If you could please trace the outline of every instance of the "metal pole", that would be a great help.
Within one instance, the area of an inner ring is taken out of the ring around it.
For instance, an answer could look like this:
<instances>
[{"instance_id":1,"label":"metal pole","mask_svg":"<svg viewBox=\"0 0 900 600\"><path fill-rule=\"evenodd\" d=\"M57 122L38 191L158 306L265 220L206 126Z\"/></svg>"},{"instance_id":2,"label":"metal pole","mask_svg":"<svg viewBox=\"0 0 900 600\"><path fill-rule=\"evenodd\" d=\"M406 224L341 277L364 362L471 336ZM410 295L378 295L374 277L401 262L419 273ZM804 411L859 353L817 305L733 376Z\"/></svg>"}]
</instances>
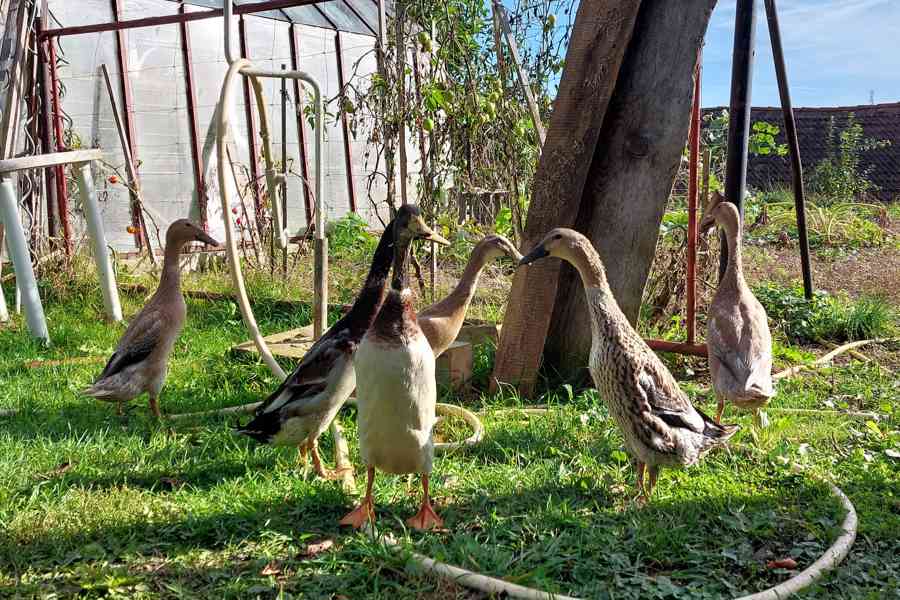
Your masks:
<instances>
[{"instance_id":1,"label":"metal pole","mask_svg":"<svg viewBox=\"0 0 900 600\"><path fill-rule=\"evenodd\" d=\"M405 94L405 67L406 51L404 35L404 8L402 3L395 3L396 51L398 98L398 110L400 117L397 127L400 181L399 185L401 204L408 204L407 190L408 182L408 171L406 143L405 113L406 109Z\"/></svg>"},{"instance_id":2,"label":"metal pole","mask_svg":"<svg viewBox=\"0 0 900 600\"><path fill-rule=\"evenodd\" d=\"M80 165L75 165L77 179L82 201L83 208L98 274L103 299L107 315L114 323L122 320L122 313L113 266L110 259L107 241L104 230L102 217L96 197L91 169L91 164L87 162Z\"/></svg>"},{"instance_id":3,"label":"metal pole","mask_svg":"<svg viewBox=\"0 0 900 600\"><path fill-rule=\"evenodd\" d=\"M746 184L750 123L752 74L755 51L756 7L756 0L737 0L733 54L728 141L725 182L725 198L736 205L739 211L743 216L743 200ZM724 274L728 259L728 252L723 233L720 233L721 250L719 275L721 279Z\"/></svg>"},{"instance_id":4,"label":"metal pole","mask_svg":"<svg viewBox=\"0 0 900 600\"><path fill-rule=\"evenodd\" d=\"M702 52L698 52L694 78L694 93L690 121L689 144L688 206L687 272L686 308L687 328L687 344L694 344L696 335L696 270L698 227L697 209L698 199L698 167L700 151L700 107L702 56Z\"/></svg>"},{"instance_id":5,"label":"metal pole","mask_svg":"<svg viewBox=\"0 0 900 600\"><path fill-rule=\"evenodd\" d=\"M352 212L357 212L357 203L356 192L353 174L349 120L346 112L341 106L341 120L344 148L345 164L350 208ZM340 32L335 32L335 43L338 83L341 95L344 96L346 83L343 65L342 48Z\"/></svg>"},{"instance_id":6,"label":"metal pole","mask_svg":"<svg viewBox=\"0 0 900 600\"><path fill-rule=\"evenodd\" d=\"M251 188L254 193L254 218L258 231L262 234L260 226L261 207L262 199L259 185L260 171L257 142L258 132L253 113L253 106L249 81L246 77L242 79L245 115L249 139L250 164L251 180ZM241 58L249 59L246 41L246 31L244 18L240 16L238 25L240 52Z\"/></svg>"},{"instance_id":7,"label":"metal pole","mask_svg":"<svg viewBox=\"0 0 900 600\"><path fill-rule=\"evenodd\" d=\"M281 168L282 179L280 190L282 197L281 209L282 213L281 225L283 229L287 228L287 220L288 216L287 205L288 198L287 189L287 175L288 171L287 164L287 102L288 98L287 85L287 78L282 78L281 97L281 154L282 170ZM287 244L282 245L282 272L283 276L287 277L287 258L288 260ZM281 64L282 71L286 71L286 64Z\"/></svg>"},{"instance_id":8,"label":"metal pole","mask_svg":"<svg viewBox=\"0 0 900 600\"><path fill-rule=\"evenodd\" d=\"M328 241L325 235L325 206L323 194L324 184L324 162L322 153L324 137L324 122L320 117L316 123L315 140L316 166L315 201L315 246L314 285L315 291L314 314L314 334L317 340L324 333L327 327L328 285ZM321 91L317 85L314 88L314 98L317 115L324 115L324 102Z\"/></svg>"},{"instance_id":9,"label":"metal pole","mask_svg":"<svg viewBox=\"0 0 900 600\"><path fill-rule=\"evenodd\" d=\"M18 218L16 189L8 177L3 177L0 183L0 218L5 226L7 246L15 270L17 287L21 292L27 324L32 335L48 344L50 340L41 300L39 294L29 250L21 225Z\"/></svg>"},{"instance_id":10,"label":"metal pole","mask_svg":"<svg viewBox=\"0 0 900 600\"><path fill-rule=\"evenodd\" d=\"M306 222L308 227L313 221L313 209L309 181L308 152L306 142L307 134L305 121L302 108L302 94L299 80L293 79L295 107L297 126L300 158L301 184L303 192ZM293 23L290 27L290 48L292 69L296 72L299 68L299 56L296 32L296 27Z\"/></svg>"},{"instance_id":11,"label":"metal pole","mask_svg":"<svg viewBox=\"0 0 900 600\"><path fill-rule=\"evenodd\" d=\"M134 235L137 248L141 249L146 242L148 252L152 257L153 253L148 232L141 213L140 200L136 191L140 188L138 175L136 169L138 164L137 141L132 115L133 111L133 101L129 75L127 43L124 31L119 29L116 33L116 52L120 78L120 89L123 107L121 118L124 124L129 152L135 168L130 192L132 225L138 230ZM122 0L111 0L111 5L114 22L118 22L123 12Z\"/></svg>"},{"instance_id":12,"label":"metal pole","mask_svg":"<svg viewBox=\"0 0 900 600\"><path fill-rule=\"evenodd\" d=\"M197 119L197 105L192 58L192 53L188 25L183 21L180 25L180 34L183 65L185 75L186 95L192 163L199 214L201 225L208 232L208 201L201 159L202 153L199 138L199 131ZM186 5L180 5L179 14L186 14Z\"/></svg>"},{"instance_id":13,"label":"metal pole","mask_svg":"<svg viewBox=\"0 0 900 600\"><path fill-rule=\"evenodd\" d=\"M52 37L48 40L49 50L49 63L54 133L56 141L56 151L64 151L64 146L57 67L56 42ZM58 216L63 232L65 254L71 258L72 246L71 230L68 211L68 196L67 183L63 166L55 166L57 209Z\"/></svg>"},{"instance_id":14,"label":"metal pole","mask_svg":"<svg viewBox=\"0 0 900 600\"><path fill-rule=\"evenodd\" d=\"M777 9L775 0L764 0L779 92L785 125L785 135L790 154L793 186L801 259L801 264L805 298L812 299L813 289L805 209L805 196L801 158L784 57Z\"/></svg>"},{"instance_id":15,"label":"metal pole","mask_svg":"<svg viewBox=\"0 0 900 600\"><path fill-rule=\"evenodd\" d=\"M40 112L42 151L46 154L55 150L52 141L53 120L51 114L51 96L49 86L50 77L47 53L43 42L38 42L38 84L42 99ZM43 169L44 185L44 196L47 214L47 231L49 239L56 237L56 223L54 212L57 201L56 169ZM39 34L47 27L49 16L48 2L44 0L41 11L41 16L37 24ZM50 43L54 43L51 38Z\"/></svg>"}]
</instances>

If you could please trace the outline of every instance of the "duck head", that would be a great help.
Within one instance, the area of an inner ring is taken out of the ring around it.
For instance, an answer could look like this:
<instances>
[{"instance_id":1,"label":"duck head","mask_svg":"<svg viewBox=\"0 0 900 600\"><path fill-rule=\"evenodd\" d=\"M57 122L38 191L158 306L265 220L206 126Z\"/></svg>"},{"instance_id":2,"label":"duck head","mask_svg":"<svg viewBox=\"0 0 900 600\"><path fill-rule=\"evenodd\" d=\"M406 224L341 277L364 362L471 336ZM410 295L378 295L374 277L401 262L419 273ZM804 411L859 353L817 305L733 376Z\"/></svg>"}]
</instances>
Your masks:
<instances>
[{"instance_id":1,"label":"duck head","mask_svg":"<svg viewBox=\"0 0 900 600\"><path fill-rule=\"evenodd\" d=\"M724 196L716 190L712 195L710 201L706 207L699 225L699 230L701 235L705 234L711 229L715 227L717 223L721 226L726 227L730 224L739 224L740 216L736 206L732 203L726 200Z\"/></svg>"},{"instance_id":2,"label":"duck head","mask_svg":"<svg viewBox=\"0 0 900 600\"><path fill-rule=\"evenodd\" d=\"M450 242L431 229L425 221L418 206L410 204L407 204L400 207L395 218L395 240L400 247L407 245L414 240L428 240L443 245L449 246Z\"/></svg>"},{"instance_id":3,"label":"duck head","mask_svg":"<svg viewBox=\"0 0 900 600\"><path fill-rule=\"evenodd\" d=\"M492 234L482 239L478 244L476 249L483 249L486 262L504 256L508 257L517 263L523 258L522 254L517 249L512 242L502 235Z\"/></svg>"},{"instance_id":4,"label":"duck head","mask_svg":"<svg viewBox=\"0 0 900 600\"><path fill-rule=\"evenodd\" d=\"M557 257L574 263L580 254L578 249L585 244L591 245L583 235L571 229L565 228L557 228L550 231L531 251L519 261L519 265L526 265L546 257Z\"/></svg>"},{"instance_id":5,"label":"duck head","mask_svg":"<svg viewBox=\"0 0 900 600\"><path fill-rule=\"evenodd\" d=\"M180 248L185 244L192 241L196 241L213 246L219 246L218 242L206 233L203 229L187 219L179 219L171 224L166 233L166 246Z\"/></svg>"}]
</instances>

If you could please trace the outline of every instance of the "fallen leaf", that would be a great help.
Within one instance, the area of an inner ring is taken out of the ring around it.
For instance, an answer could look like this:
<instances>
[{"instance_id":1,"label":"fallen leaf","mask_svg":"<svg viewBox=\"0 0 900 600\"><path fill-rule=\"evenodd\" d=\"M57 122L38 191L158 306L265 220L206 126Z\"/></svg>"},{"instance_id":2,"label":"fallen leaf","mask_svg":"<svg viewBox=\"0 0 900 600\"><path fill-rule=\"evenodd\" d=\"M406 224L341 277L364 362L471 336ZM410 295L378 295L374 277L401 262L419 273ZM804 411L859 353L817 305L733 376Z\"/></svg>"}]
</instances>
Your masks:
<instances>
[{"instance_id":1,"label":"fallen leaf","mask_svg":"<svg viewBox=\"0 0 900 600\"><path fill-rule=\"evenodd\" d=\"M272 561L265 566L260 573L263 576L270 576L277 575L281 573L281 569L279 563L276 561Z\"/></svg>"},{"instance_id":2,"label":"fallen leaf","mask_svg":"<svg viewBox=\"0 0 900 600\"><path fill-rule=\"evenodd\" d=\"M887 449L883 452L888 456L895 459L900 459L900 451L893 449Z\"/></svg>"},{"instance_id":3,"label":"fallen leaf","mask_svg":"<svg viewBox=\"0 0 900 600\"><path fill-rule=\"evenodd\" d=\"M161 485L170 490L173 490L180 487L184 485L184 483L182 480L172 477L160 477L159 481Z\"/></svg>"},{"instance_id":4,"label":"fallen leaf","mask_svg":"<svg viewBox=\"0 0 900 600\"><path fill-rule=\"evenodd\" d=\"M766 564L767 568L772 569L785 569L792 570L797 568L797 563L794 559L790 558L781 559L770 561Z\"/></svg>"},{"instance_id":5,"label":"fallen leaf","mask_svg":"<svg viewBox=\"0 0 900 600\"><path fill-rule=\"evenodd\" d=\"M73 466L71 462L67 461L66 462L60 463L57 467L50 471L46 473L37 476L41 479L51 479L59 476L70 470Z\"/></svg>"},{"instance_id":6,"label":"fallen leaf","mask_svg":"<svg viewBox=\"0 0 900 600\"><path fill-rule=\"evenodd\" d=\"M307 557L313 557L332 548L334 544L333 540L327 539L320 542L308 544L303 554Z\"/></svg>"}]
</instances>

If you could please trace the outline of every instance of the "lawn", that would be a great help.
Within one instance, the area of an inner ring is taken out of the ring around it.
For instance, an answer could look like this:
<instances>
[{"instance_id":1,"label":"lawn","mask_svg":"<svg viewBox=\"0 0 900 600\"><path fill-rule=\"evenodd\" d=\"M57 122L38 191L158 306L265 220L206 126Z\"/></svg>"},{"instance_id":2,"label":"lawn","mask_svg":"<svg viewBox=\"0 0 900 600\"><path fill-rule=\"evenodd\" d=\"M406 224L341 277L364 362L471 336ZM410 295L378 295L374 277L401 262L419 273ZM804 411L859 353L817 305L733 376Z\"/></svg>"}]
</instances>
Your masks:
<instances>
[{"instance_id":1,"label":"lawn","mask_svg":"<svg viewBox=\"0 0 900 600\"><path fill-rule=\"evenodd\" d=\"M412 551L525 585L587 598L721 598L759 591L788 578L791 572L766 566L771 559L793 558L802 570L834 541L844 514L821 480L831 480L847 493L860 515L859 536L846 562L806 595L811 598L886 598L900 595L900 407L897 374L885 367L844 357L833 366L780 382L773 407L852 409L886 414L877 422L837 415L803 415L770 411L770 426L754 435L749 418L729 411L726 416L744 426L729 449L710 455L699 467L684 471L664 471L652 503L643 509L633 504L633 472L597 392L552 386L532 402L551 406L544 416L504 410L524 403L512 393L455 395L444 390L441 400L482 411L487 433L481 445L436 458L433 493L448 530L423 534L406 532L402 521L416 510L418 480L380 475L375 487L379 531L390 531L402 545L395 551L369 535L338 528L337 521L358 500L335 483L314 479L297 461L297 451L260 446L231 432L236 416L155 422L141 400L120 418L111 406L77 395L103 366L98 362L27 368L25 362L109 354L124 326L103 324L100 294L85 283L43 290L54 346L46 350L28 341L20 319L0 332L0 408L18 411L0 419L0 597L255 598L476 598L481 596L418 572L408 557ZM176 347L160 408L171 414L256 402L277 383L262 365L229 356L228 349L247 335L231 301L188 299L189 321ZM263 299L255 307L264 334L306 324L309 311ZM358 467L354 408L346 407L339 415ZM702 373L683 385L708 412L714 410L709 394L701 393ZM896 369L900 345L879 346L873 352ZM466 435L455 423L444 422L440 434L451 438ZM126 315L136 311L142 298L129 294L123 298ZM477 361L483 379L491 351L482 348ZM329 434L322 439L323 455L332 458ZM781 352L797 359L803 352Z\"/></svg>"}]
</instances>

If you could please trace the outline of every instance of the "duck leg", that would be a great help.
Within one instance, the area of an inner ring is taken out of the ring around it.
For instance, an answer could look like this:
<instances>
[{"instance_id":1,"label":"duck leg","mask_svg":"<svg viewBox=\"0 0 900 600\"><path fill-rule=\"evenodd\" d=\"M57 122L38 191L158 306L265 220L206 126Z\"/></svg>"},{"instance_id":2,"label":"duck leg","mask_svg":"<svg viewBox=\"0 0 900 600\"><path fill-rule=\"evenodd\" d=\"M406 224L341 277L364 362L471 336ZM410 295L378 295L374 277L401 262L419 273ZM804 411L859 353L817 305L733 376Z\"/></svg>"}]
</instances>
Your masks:
<instances>
[{"instance_id":1,"label":"duck leg","mask_svg":"<svg viewBox=\"0 0 900 600\"><path fill-rule=\"evenodd\" d=\"M644 485L644 479L645 463L637 462L636 465L636 487L639 494L635 497L635 501L642 505L645 501L647 496Z\"/></svg>"},{"instance_id":2,"label":"duck leg","mask_svg":"<svg viewBox=\"0 0 900 600\"><path fill-rule=\"evenodd\" d=\"M161 419L163 418L158 405L158 398L154 395L149 395L149 405L152 412L156 418Z\"/></svg>"},{"instance_id":3,"label":"duck leg","mask_svg":"<svg viewBox=\"0 0 900 600\"><path fill-rule=\"evenodd\" d=\"M374 513L374 504L372 496L372 487L374 482L375 472L374 467L369 466L367 470L367 482L366 493L360 505L341 519L339 525L348 525L358 529L362 527L366 522L370 522L374 523L375 518Z\"/></svg>"},{"instance_id":4,"label":"duck leg","mask_svg":"<svg viewBox=\"0 0 900 600\"><path fill-rule=\"evenodd\" d=\"M412 527L419 530L425 530L437 527L443 527L443 521L436 513L430 503L429 488L429 476L425 473L422 477L423 497L419 512L414 516L407 520L407 524Z\"/></svg>"},{"instance_id":5,"label":"duck leg","mask_svg":"<svg viewBox=\"0 0 900 600\"><path fill-rule=\"evenodd\" d=\"M310 443L310 448L315 471L321 478L332 480L339 478L342 470L330 470L325 468L322 462L318 449L318 441L316 439Z\"/></svg>"},{"instance_id":6,"label":"duck leg","mask_svg":"<svg viewBox=\"0 0 900 600\"><path fill-rule=\"evenodd\" d=\"M647 467L649 479L646 493L648 502L652 494L654 489L657 481L659 470L659 466L649 466Z\"/></svg>"},{"instance_id":7,"label":"duck leg","mask_svg":"<svg viewBox=\"0 0 900 600\"><path fill-rule=\"evenodd\" d=\"M717 408L716 419L715 419L717 424L721 424L721 419L724 411L725 405L725 398L721 395L717 395L718 404Z\"/></svg>"},{"instance_id":8,"label":"duck leg","mask_svg":"<svg viewBox=\"0 0 900 600\"><path fill-rule=\"evenodd\" d=\"M297 461L298 465L302 463L305 470L308 466L308 453L309 445L305 442L298 446L298 456Z\"/></svg>"}]
</instances>

